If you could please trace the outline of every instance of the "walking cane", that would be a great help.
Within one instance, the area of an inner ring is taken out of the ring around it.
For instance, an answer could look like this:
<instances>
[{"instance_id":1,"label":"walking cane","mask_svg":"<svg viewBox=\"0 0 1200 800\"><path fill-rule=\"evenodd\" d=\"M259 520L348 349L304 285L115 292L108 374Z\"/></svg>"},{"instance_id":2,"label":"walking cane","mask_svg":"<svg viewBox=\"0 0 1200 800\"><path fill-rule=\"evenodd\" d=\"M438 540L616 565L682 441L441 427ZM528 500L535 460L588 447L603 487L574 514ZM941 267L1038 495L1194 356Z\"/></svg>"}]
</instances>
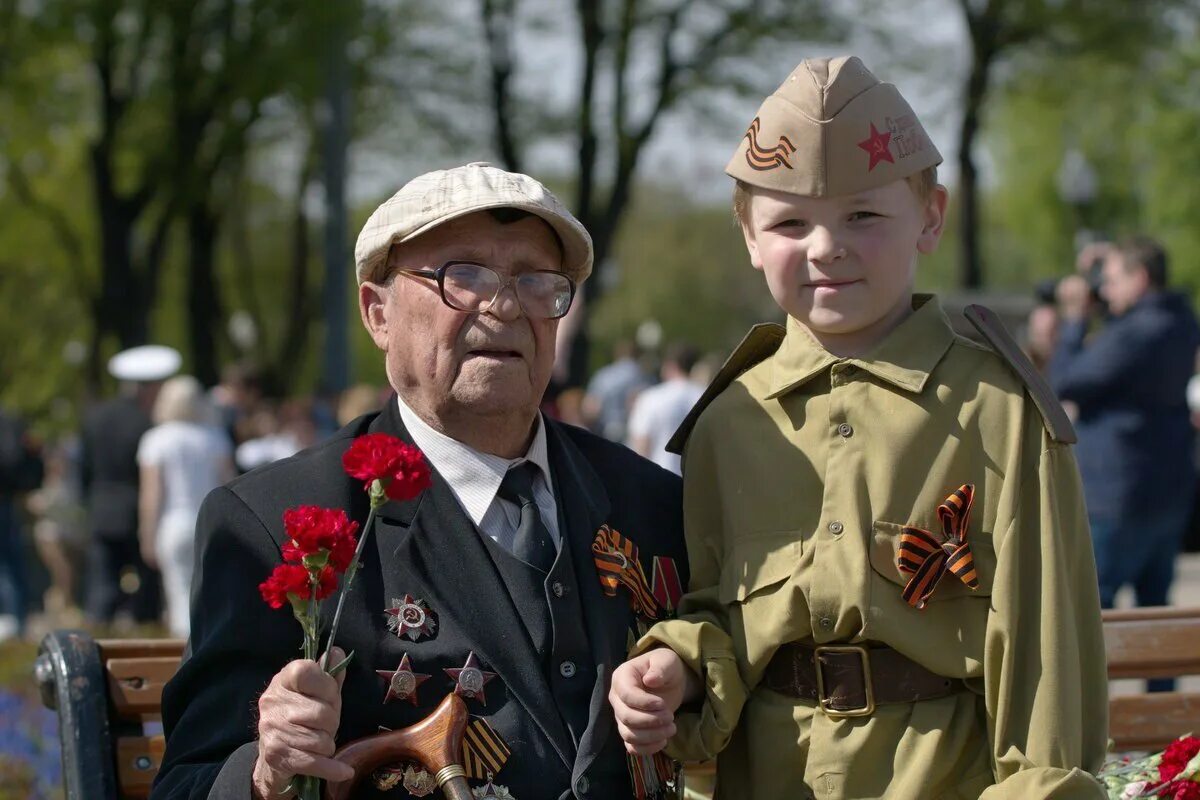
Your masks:
<instances>
[{"instance_id":1,"label":"walking cane","mask_svg":"<svg viewBox=\"0 0 1200 800\"><path fill-rule=\"evenodd\" d=\"M335 753L334 758L353 767L354 778L335 784L326 782L325 800L348 800L359 781L381 767L402 760L414 760L433 775L446 800L473 800L460 759L463 737L468 721L468 713L464 701L456 694L450 694L422 721L403 729L366 736L346 744Z\"/></svg>"}]
</instances>

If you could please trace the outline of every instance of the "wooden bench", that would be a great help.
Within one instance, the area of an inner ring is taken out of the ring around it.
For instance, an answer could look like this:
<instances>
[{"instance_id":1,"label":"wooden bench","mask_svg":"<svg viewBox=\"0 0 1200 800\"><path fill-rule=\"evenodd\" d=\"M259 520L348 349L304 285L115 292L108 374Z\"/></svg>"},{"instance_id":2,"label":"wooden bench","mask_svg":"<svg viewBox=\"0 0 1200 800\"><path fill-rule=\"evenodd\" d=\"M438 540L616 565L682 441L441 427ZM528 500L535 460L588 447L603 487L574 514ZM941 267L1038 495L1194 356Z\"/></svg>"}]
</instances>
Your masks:
<instances>
[{"instance_id":1,"label":"wooden bench","mask_svg":"<svg viewBox=\"0 0 1200 800\"><path fill-rule=\"evenodd\" d=\"M146 797L161 762L164 741L159 723L162 688L178 667L184 644L183 640L95 640L82 631L54 631L43 639L35 670L44 704L58 711L66 800L121 800ZM1104 631L1110 679L1200 676L1200 608L1167 607L1104 612ZM1117 752L1159 750L1184 733L1200 731L1200 691L1120 695L1110 699L1110 734ZM711 765L689 765L688 772L697 783L712 783Z\"/></svg>"},{"instance_id":2,"label":"wooden bench","mask_svg":"<svg viewBox=\"0 0 1200 800\"><path fill-rule=\"evenodd\" d=\"M1109 679L1138 679L1200 676L1200 608L1162 607L1104 611L1104 630ZM1190 732L1200 733L1200 690L1147 694L1115 695L1110 700L1110 735L1116 751L1154 751L1164 748L1177 737Z\"/></svg>"},{"instance_id":3,"label":"wooden bench","mask_svg":"<svg viewBox=\"0 0 1200 800\"><path fill-rule=\"evenodd\" d=\"M163 685L177 670L184 647L183 640L95 640L84 631L53 631L43 639L34 669L43 703L58 713L63 769L63 784L66 800L119 800L148 797L151 784L159 768L164 748L160 711Z\"/></svg>"}]
</instances>

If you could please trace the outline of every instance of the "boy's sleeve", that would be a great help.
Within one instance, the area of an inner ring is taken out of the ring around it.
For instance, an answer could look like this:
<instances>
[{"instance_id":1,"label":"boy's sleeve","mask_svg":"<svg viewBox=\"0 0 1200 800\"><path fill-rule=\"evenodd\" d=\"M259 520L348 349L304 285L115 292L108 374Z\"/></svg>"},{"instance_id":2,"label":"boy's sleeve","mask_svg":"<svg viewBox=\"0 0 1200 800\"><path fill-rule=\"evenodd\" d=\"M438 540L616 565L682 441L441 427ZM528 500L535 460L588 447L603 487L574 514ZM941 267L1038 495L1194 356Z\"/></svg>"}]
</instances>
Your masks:
<instances>
[{"instance_id":1,"label":"boy's sleeve","mask_svg":"<svg viewBox=\"0 0 1200 800\"><path fill-rule=\"evenodd\" d=\"M677 732L666 749L669 756L684 761L700 761L712 759L726 746L734 730L748 694L748 689L739 671L731 633L730 608L720 601L718 588L724 559L721 500L708 428L703 417L690 437L684 456L684 523L690 569L690 590L681 601L677 618L656 624L636 645L631 656L664 645L675 651L702 680L705 688L704 696L696 705L682 707L676 715Z\"/></svg>"},{"instance_id":2,"label":"boy's sleeve","mask_svg":"<svg viewBox=\"0 0 1200 800\"><path fill-rule=\"evenodd\" d=\"M1101 766L1107 747L1108 696L1105 655L1095 566L1077 468L1070 447L1043 438L1043 446L1035 468L1027 470L1006 531L998 546L996 575L984 652L984 685L994 772L997 782L980 796L982 800L1034 800L1038 798L1105 798L1104 789L1090 774Z\"/></svg>"}]
</instances>

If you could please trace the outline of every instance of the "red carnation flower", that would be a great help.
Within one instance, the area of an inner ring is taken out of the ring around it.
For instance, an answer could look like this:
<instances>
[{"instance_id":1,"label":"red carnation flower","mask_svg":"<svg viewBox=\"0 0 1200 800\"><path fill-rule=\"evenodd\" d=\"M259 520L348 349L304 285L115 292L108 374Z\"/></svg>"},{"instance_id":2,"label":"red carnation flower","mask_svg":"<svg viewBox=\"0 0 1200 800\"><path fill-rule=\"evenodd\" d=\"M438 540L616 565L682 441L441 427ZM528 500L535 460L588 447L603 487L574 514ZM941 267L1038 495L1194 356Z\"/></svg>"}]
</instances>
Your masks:
<instances>
[{"instance_id":1,"label":"red carnation flower","mask_svg":"<svg viewBox=\"0 0 1200 800\"><path fill-rule=\"evenodd\" d=\"M290 602L289 594L293 594L306 599L310 593L310 578L308 570L301 565L285 563L277 565L266 581L259 585L260 594L272 609L279 609Z\"/></svg>"},{"instance_id":2,"label":"red carnation flower","mask_svg":"<svg viewBox=\"0 0 1200 800\"><path fill-rule=\"evenodd\" d=\"M372 482L380 480L388 497L397 500L411 499L431 485L429 468L420 450L389 434L375 433L357 437L343 456L343 467L350 476L364 481L366 490L370 493Z\"/></svg>"},{"instance_id":3,"label":"red carnation flower","mask_svg":"<svg viewBox=\"0 0 1200 800\"><path fill-rule=\"evenodd\" d=\"M1163 753L1159 767L1159 780L1164 783L1174 780L1187 764L1200 750L1200 737L1183 737L1171 743ZM1199 787L1200 784L1192 784Z\"/></svg>"},{"instance_id":4,"label":"red carnation flower","mask_svg":"<svg viewBox=\"0 0 1200 800\"><path fill-rule=\"evenodd\" d=\"M343 510L327 509L316 506L303 506L283 512L286 533L290 540L283 548L284 561L297 563L307 556L316 554L323 550L330 554L330 562L339 572L344 571L352 558L355 549L358 524L350 520Z\"/></svg>"}]
</instances>

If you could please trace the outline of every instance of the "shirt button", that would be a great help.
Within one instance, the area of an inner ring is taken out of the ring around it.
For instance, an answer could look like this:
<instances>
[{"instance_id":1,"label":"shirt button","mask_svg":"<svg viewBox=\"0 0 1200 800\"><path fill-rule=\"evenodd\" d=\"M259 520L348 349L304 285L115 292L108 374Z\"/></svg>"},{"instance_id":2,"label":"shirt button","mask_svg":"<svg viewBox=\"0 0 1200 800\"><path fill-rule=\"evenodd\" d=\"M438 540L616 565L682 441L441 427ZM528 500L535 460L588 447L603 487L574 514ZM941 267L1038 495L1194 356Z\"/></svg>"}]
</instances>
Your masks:
<instances>
[{"instance_id":1,"label":"shirt button","mask_svg":"<svg viewBox=\"0 0 1200 800\"><path fill-rule=\"evenodd\" d=\"M559 671L563 678L571 678L576 675L577 669L576 665L573 661L567 660L560 663Z\"/></svg>"},{"instance_id":2,"label":"shirt button","mask_svg":"<svg viewBox=\"0 0 1200 800\"><path fill-rule=\"evenodd\" d=\"M829 532L835 535L838 535L842 533L844 529L843 523L839 521L835 520L828 523L828 528Z\"/></svg>"},{"instance_id":3,"label":"shirt button","mask_svg":"<svg viewBox=\"0 0 1200 800\"><path fill-rule=\"evenodd\" d=\"M581 776L576 783L576 794L581 795L585 794L589 791L590 783L586 776Z\"/></svg>"},{"instance_id":4,"label":"shirt button","mask_svg":"<svg viewBox=\"0 0 1200 800\"><path fill-rule=\"evenodd\" d=\"M820 627L825 630L830 630L833 626L833 620L829 617L821 617L819 621Z\"/></svg>"},{"instance_id":5,"label":"shirt button","mask_svg":"<svg viewBox=\"0 0 1200 800\"><path fill-rule=\"evenodd\" d=\"M853 434L853 427L847 423L841 423L837 429L839 434L844 438L850 438Z\"/></svg>"},{"instance_id":6,"label":"shirt button","mask_svg":"<svg viewBox=\"0 0 1200 800\"><path fill-rule=\"evenodd\" d=\"M561 598L565 593L565 587L560 581L556 581L552 583L551 589L555 597Z\"/></svg>"}]
</instances>

